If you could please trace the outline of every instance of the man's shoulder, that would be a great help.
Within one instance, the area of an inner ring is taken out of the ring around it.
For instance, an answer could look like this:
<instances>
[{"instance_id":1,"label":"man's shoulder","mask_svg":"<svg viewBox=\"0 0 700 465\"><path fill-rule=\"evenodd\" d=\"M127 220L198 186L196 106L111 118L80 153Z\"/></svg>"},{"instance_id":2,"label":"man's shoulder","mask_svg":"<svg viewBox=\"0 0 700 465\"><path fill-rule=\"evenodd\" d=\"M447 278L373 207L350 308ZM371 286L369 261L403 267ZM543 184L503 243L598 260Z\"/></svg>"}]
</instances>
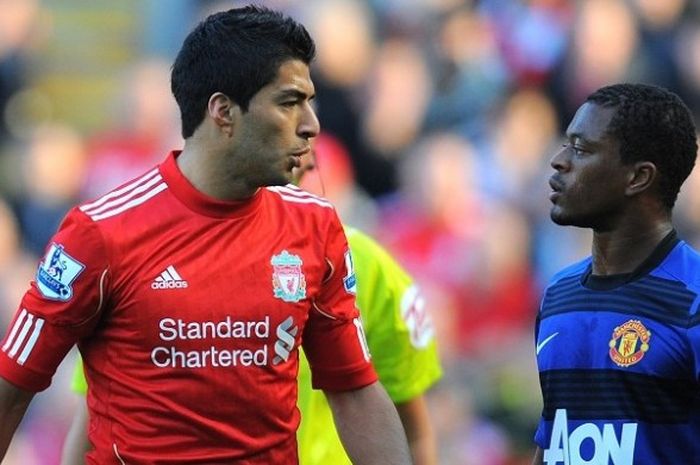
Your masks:
<instances>
[{"instance_id":1,"label":"man's shoulder","mask_svg":"<svg viewBox=\"0 0 700 465\"><path fill-rule=\"evenodd\" d=\"M684 285L692 289L697 293L700 293L700 253L689 244L684 241L680 241L656 269L652 271L651 275L665 280L678 281Z\"/></svg>"},{"instance_id":2,"label":"man's shoulder","mask_svg":"<svg viewBox=\"0 0 700 465\"><path fill-rule=\"evenodd\" d=\"M325 231L330 223L335 223L335 228L340 229L341 225L334 205L328 200L299 188L291 183L283 186L267 186L262 190L266 199L267 210L285 224L290 222L301 226L302 229L308 230Z\"/></svg>"},{"instance_id":3,"label":"man's shoulder","mask_svg":"<svg viewBox=\"0 0 700 465\"><path fill-rule=\"evenodd\" d=\"M317 196L288 183L284 186L268 186L262 189L264 207L262 209L265 213L266 221L262 227L273 229L284 234L301 235L305 236L308 243L308 238L313 238L312 242L325 242L329 237L338 238L342 227L334 205L325 198Z\"/></svg>"},{"instance_id":4,"label":"man's shoulder","mask_svg":"<svg viewBox=\"0 0 700 465\"><path fill-rule=\"evenodd\" d=\"M285 209L300 209L306 212L311 213L316 212L321 214L325 214L335 210L331 202L324 198L310 193L292 184L288 184L283 186L266 186L265 191L269 197L283 205ZM298 210L295 214L299 213Z\"/></svg>"},{"instance_id":5,"label":"man's shoulder","mask_svg":"<svg viewBox=\"0 0 700 465\"><path fill-rule=\"evenodd\" d=\"M553 285L565 279L578 277L585 273L591 263L593 257L589 256L564 268L558 272L551 278L549 282L548 287Z\"/></svg>"},{"instance_id":6,"label":"man's shoulder","mask_svg":"<svg viewBox=\"0 0 700 465\"><path fill-rule=\"evenodd\" d=\"M144 208L139 208L153 203L153 199L169 187L163 178L157 166L126 182L97 198L86 201L78 205L76 209L93 221L102 223L106 220L137 214L144 214Z\"/></svg>"}]
</instances>

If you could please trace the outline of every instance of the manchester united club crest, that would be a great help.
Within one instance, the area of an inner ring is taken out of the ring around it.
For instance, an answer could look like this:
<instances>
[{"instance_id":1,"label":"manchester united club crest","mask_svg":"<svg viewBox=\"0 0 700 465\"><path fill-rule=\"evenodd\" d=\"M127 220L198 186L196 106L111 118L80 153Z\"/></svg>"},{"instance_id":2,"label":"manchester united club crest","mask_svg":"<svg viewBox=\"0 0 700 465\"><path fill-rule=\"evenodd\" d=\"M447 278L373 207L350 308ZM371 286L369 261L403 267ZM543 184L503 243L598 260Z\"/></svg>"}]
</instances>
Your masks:
<instances>
[{"instance_id":1,"label":"manchester united club crest","mask_svg":"<svg viewBox=\"0 0 700 465\"><path fill-rule=\"evenodd\" d=\"M302 271L302 266L303 262L299 256L291 254L284 249L280 254L274 255L271 259L271 264L273 268L272 280L274 296L286 302L298 302L306 297L306 284L305 277Z\"/></svg>"},{"instance_id":2,"label":"manchester united club crest","mask_svg":"<svg viewBox=\"0 0 700 465\"><path fill-rule=\"evenodd\" d=\"M621 367L628 367L637 363L641 360L649 349L649 341L651 334L639 320L630 320L625 323L615 328L612 335L612 339L609 342L609 355L615 364Z\"/></svg>"}]
</instances>

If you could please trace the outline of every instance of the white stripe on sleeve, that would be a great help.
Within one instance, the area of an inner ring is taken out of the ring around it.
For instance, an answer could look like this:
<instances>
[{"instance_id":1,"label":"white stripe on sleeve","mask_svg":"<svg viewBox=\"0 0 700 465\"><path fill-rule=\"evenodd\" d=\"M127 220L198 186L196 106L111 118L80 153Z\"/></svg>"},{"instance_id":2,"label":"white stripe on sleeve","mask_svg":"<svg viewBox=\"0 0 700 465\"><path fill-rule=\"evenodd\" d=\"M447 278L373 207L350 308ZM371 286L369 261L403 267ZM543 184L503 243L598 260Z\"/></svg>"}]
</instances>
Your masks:
<instances>
[{"instance_id":1,"label":"white stripe on sleeve","mask_svg":"<svg viewBox=\"0 0 700 465\"><path fill-rule=\"evenodd\" d=\"M5 343L2 348L2 351L6 351L14 339L17 332L27 314L27 309L23 309L19 316L15 322L9 335Z\"/></svg>"},{"instance_id":2,"label":"white stripe on sleeve","mask_svg":"<svg viewBox=\"0 0 700 465\"><path fill-rule=\"evenodd\" d=\"M37 318L33 331L28 341L16 362L20 365L23 365L28 357L31 353L37 341L44 323L44 319L40 318Z\"/></svg>"},{"instance_id":3,"label":"white stripe on sleeve","mask_svg":"<svg viewBox=\"0 0 700 465\"><path fill-rule=\"evenodd\" d=\"M9 357L14 358L25 339L28 332L34 322L34 317L32 314L28 314L28 317L23 326L20 332L11 349L8 353Z\"/></svg>"}]
</instances>

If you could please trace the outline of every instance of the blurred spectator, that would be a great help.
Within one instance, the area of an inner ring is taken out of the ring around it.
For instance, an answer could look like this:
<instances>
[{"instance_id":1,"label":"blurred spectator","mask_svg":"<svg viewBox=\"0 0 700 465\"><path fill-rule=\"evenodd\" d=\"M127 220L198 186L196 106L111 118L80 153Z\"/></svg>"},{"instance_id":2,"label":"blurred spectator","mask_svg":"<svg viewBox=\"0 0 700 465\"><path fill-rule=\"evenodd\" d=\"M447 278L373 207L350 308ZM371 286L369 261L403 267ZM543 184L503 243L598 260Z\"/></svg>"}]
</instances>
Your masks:
<instances>
[{"instance_id":1,"label":"blurred spectator","mask_svg":"<svg viewBox=\"0 0 700 465\"><path fill-rule=\"evenodd\" d=\"M488 207L482 201L478 180L477 156L473 146L467 139L448 131L429 135L420 140L401 160L401 191L394 197L385 201L382 206L382 228L379 235L396 251L404 264L418 277L423 276L447 286L458 286L462 277L471 267L473 260L470 252L482 228L484 211Z\"/></svg>"},{"instance_id":2,"label":"blurred spectator","mask_svg":"<svg viewBox=\"0 0 700 465\"><path fill-rule=\"evenodd\" d=\"M15 309L36 269L36 257L31 255L24 250L19 226L14 213L6 202L0 197L0 327L5 328L10 321Z\"/></svg>"},{"instance_id":3,"label":"blurred spectator","mask_svg":"<svg viewBox=\"0 0 700 465\"><path fill-rule=\"evenodd\" d=\"M483 173L486 181L484 187L490 194L514 203L528 213L532 202L541 203L541 199L533 198L531 194L534 185L541 182L540 174L547 166L550 153L554 151L554 142L558 136L559 130L556 112L550 99L539 90L532 88L521 88L508 98L502 108L495 112L495 116L489 125L488 138L483 145Z\"/></svg>"},{"instance_id":4,"label":"blurred spectator","mask_svg":"<svg viewBox=\"0 0 700 465\"><path fill-rule=\"evenodd\" d=\"M313 70L318 106L318 113L324 132L336 136L349 151L358 184L372 196L379 196L396 190L396 182L393 164L379 155L367 142L362 134L361 115L372 86L369 74L375 61L377 46L372 11L362 2L351 0L328 0L314 3L312 13L308 15L308 26L317 43L317 58Z\"/></svg>"},{"instance_id":5,"label":"blurred spectator","mask_svg":"<svg viewBox=\"0 0 700 465\"><path fill-rule=\"evenodd\" d=\"M499 101L502 95L506 90L510 79L502 56L499 55L495 29L487 17L482 16L466 6L455 10L446 16L443 22L436 26L438 30L432 40L431 67L434 90L424 123L427 131L456 128L469 136L485 131L485 120L490 106Z\"/></svg>"},{"instance_id":6,"label":"blurred spectator","mask_svg":"<svg viewBox=\"0 0 700 465\"><path fill-rule=\"evenodd\" d=\"M314 169L302 178L299 186L312 193L326 198L331 201L336 208L341 219L344 223L364 230L374 230L377 220L377 208L374 201L355 181L354 171L349 154L340 141L332 135L321 133L314 142Z\"/></svg>"},{"instance_id":7,"label":"blurred spectator","mask_svg":"<svg viewBox=\"0 0 700 465\"><path fill-rule=\"evenodd\" d=\"M403 151L409 148L412 142L417 139L431 94L432 85L426 59L412 41L399 37L395 37L385 41L378 51L374 71L369 77L372 83L367 92L366 112L363 116L364 124L364 135L370 145L385 157L390 159L395 158Z\"/></svg>"},{"instance_id":8,"label":"blurred spectator","mask_svg":"<svg viewBox=\"0 0 700 465\"><path fill-rule=\"evenodd\" d=\"M640 42L636 61L640 67L639 71L645 78L646 82L655 84L669 88L679 88L681 84L679 65L675 59L673 49L678 40L679 28L687 4L687 0L632 0L631 5L637 16L640 33Z\"/></svg>"},{"instance_id":9,"label":"blurred spectator","mask_svg":"<svg viewBox=\"0 0 700 465\"><path fill-rule=\"evenodd\" d=\"M28 44L32 43L33 36L36 32L35 24L39 8L39 0L0 0L0 147L9 134L6 111L11 97L25 85L26 75L25 62L27 57L25 52Z\"/></svg>"},{"instance_id":10,"label":"blurred spectator","mask_svg":"<svg viewBox=\"0 0 700 465\"><path fill-rule=\"evenodd\" d=\"M700 18L696 21L689 21L681 28L678 40L674 47L672 56L678 63L680 67L682 86L678 91L688 103L695 116L696 121L700 120Z\"/></svg>"},{"instance_id":11,"label":"blurred spectator","mask_svg":"<svg viewBox=\"0 0 700 465\"><path fill-rule=\"evenodd\" d=\"M18 214L24 237L24 242L29 251L38 256L42 255L48 241L58 227L65 214L79 197L80 188L85 177L85 152L82 139L78 133L65 125L43 125L33 130L26 144L26 155L23 161L24 196L18 203Z\"/></svg>"},{"instance_id":12,"label":"blurred spectator","mask_svg":"<svg viewBox=\"0 0 700 465\"><path fill-rule=\"evenodd\" d=\"M363 85L372 64L376 46L372 26L374 22L370 11L367 6L360 2L349 0L326 0L322 2L316 2L313 14L309 19L309 29L317 43L317 57L316 62L317 70L323 80L341 88L352 89Z\"/></svg>"},{"instance_id":13,"label":"blurred spectator","mask_svg":"<svg viewBox=\"0 0 700 465\"><path fill-rule=\"evenodd\" d=\"M447 366L462 355L463 335L460 331L461 306L459 300L459 291L474 272L475 257L473 253L476 248L486 206L481 202L477 181L477 158L473 147L467 139L449 132L442 132L426 136L400 161L401 189L394 197L385 199L380 205L381 226L376 234L414 276L426 295L426 300L434 303L436 309L433 313L440 343L441 358Z\"/></svg>"},{"instance_id":14,"label":"blurred spectator","mask_svg":"<svg viewBox=\"0 0 700 465\"><path fill-rule=\"evenodd\" d=\"M492 203L487 210L484 219L483 232L479 237L478 245L473 250L474 269L455 293L459 296L460 309L459 328L460 334L469 336L462 339L461 345L465 353L488 359L495 347L504 347L513 344L534 322L532 315L536 312L539 294L529 258L530 230L522 212L504 203Z\"/></svg>"},{"instance_id":15,"label":"blurred spectator","mask_svg":"<svg viewBox=\"0 0 700 465\"><path fill-rule=\"evenodd\" d=\"M169 88L169 64L163 59L146 59L132 66L123 81L122 93L116 96L115 102L116 110L112 126L95 136L89 141L87 169L82 195L88 198L97 197L108 189L135 177L149 169L161 160L169 151L183 146L178 132L179 124L178 117L179 113Z\"/></svg>"},{"instance_id":16,"label":"blurred spectator","mask_svg":"<svg viewBox=\"0 0 700 465\"><path fill-rule=\"evenodd\" d=\"M493 19L501 52L513 79L520 85L528 86L544 84L549 77L552 69L562 56L566 48L567 40L567 32L571 27L573 16L573 4L567 0L534 0L526 2L506 0L485 0L480 8Z\"/></svg>"},{"instance_id":17,"label":"blurred spectator","mask_svg":"<svg viewBox=\"0 0 700 465\"><path fill-rule=\"evenodd\" d=\"M636 80L640 78L633 67L639 42L639 28L629 7L624 0L588 0L584 2L577 2L578 11L571 28L572 37L567 52L563 57L553 77L553 90L560 110L562 121L569 121L582 100L590 93L601 86L621 81Z\"/></svg>"},{"instance_id":18,"label":"blurred spectator","mask_svg":"<svg viewBox=\"0 0 700 465\"><path fill-rule=\"evenodd\" d=\"M633 7L639 16L641 28L657 31L671 31L678 23L684 12L689 6L687 0L630 0Z\"/></svg>"}]
</instances>

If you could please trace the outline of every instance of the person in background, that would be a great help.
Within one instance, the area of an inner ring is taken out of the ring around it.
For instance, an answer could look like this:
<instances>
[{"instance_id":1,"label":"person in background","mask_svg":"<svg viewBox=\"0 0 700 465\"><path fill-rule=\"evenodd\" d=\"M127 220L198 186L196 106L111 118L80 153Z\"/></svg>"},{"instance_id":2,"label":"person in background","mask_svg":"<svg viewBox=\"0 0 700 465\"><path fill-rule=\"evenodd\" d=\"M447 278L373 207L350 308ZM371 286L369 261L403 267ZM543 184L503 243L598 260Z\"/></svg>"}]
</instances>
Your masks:
<instances>
[{"instance_id":1,"label":"person in background","mask_svg":"<svg viewBox=\"0 0 700 465\"><path fill-rule=\"evenodd\" d=\"M381 382L396 406L406 434L414 465L437 465L436 439L430 420L425 394L440 378L442 374L429 306L412 278L386 250L365 232L346 224L344 227L352 254L353 264L357 278L357 303L374 366ZM350 464L350 459L344 452L332 422L331 412L322 393L311 389L311 373L304 357L300 368L299 381L299 408L303 415L298 434L301 465ZM320 191L309 189L313 193L325 196L324 168L333 169L329 166L334 148L331 144L319 144L320 136L314 143L312 154L303 156L300 168L295 168L295 183L301 185L312 176L306 174L316 170Z\"/></svg>"},{"instance_id":2,"label":"person in background","mask_svg":"<svg viewBox=\"0 0 700 465\"><path fill-rule=\"evenodd\" d=\"M72 346L78 343L88 380L89 438L95 448L86 455L87 463L193 464L198 463L297 464L297 388L298 350L302 339L316 388L324 390L348 455L355 464L407 465L412 461L398 415L372 367L355 301L356 279L345 234L330 202L286 186L321 128L312 106L314 88L309 72L315 44L304 27L283 14L263 7L249 6L212 14L187 36L172 68L171 87L180 110L184 150L171 152L160 165L109 193L72 209L46 248L46 254L0 345L0 459L4 454L34 394L48 387L54 372Z\"/></svg>"},{"instance_id":3,"label":"person in background","mask_svg":"<svg viewBox=\"0 0 700 465\"><path fill-rule=\"evenodd\" d=\"M694 122L688 109L677 95L658 87L640 84L618 84L599 88L578 109L566 132L566 144L550 161L554 172L550 179L551 219L557 224L593 229L592 255L556 274L545 290L535 329L537 361L544 406L535 437L537 448L533 464L557 465L590 464L633 465L700 464L700 415L696 400L700 384L700 321L697 312L700 301L700 255L676 235L671 215L679 190L695 165L698 147Z\"/></svg>"},{"instance_id":4,"label":"person in background","mask_svg":"<svg viewBox=\"0 0 700 465\"><path fill-rule=\"evenodd\" d=\"M357 301L373 363L381 382L396 406L406 434L414 465L437 465L436 439L431 425L424 393L439 380L442 374L430 314L420 290L410 277L385 249L369 236L356 228L344 226L357 279ZM333 423L332 414L324 395L320 391L312 389L311 371L302 350L299 377L299 407L301 414L301 423L297 434L301 465L350 464L350 460L343 448ZM63 451L62 465L84 465L84 456L91 448L87 435L88 415L86 402L79 402ZM315 157L326 158L323 153L319 154L318 144L314 143L314 157L305 155L299 168L294 170L297 185L305 173L316 169ZM78 358L71 387L77 394L86 395L88 388L83 372L82 361Z\"/></svg>"}]
</instances>

